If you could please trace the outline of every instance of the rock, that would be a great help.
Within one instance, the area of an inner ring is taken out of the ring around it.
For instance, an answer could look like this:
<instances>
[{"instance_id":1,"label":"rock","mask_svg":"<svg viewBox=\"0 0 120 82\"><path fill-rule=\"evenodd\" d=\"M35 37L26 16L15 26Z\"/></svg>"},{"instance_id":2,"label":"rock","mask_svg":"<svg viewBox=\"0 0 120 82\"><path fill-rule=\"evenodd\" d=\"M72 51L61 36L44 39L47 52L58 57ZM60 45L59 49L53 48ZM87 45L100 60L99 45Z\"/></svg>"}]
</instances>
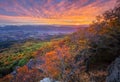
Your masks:
<instances>
[{"instance_id":1,"label":"rock","mask_svg":"<svg viewBox=\"0 0 120 82\"><path fill-rule=\"evenodd\" d=\"M25 65L29 68L27 69L30 69L36 68L43 64L43 61L42 60L34 59L30 59L28 63Z\"/></svg>"},{"instance_id":2,"label":"rock","mask_svg":"<svg viewBox=\"0 0 120 82\"><path fill-rule=\"evenodd\" d=\"M43 73L44 71L42 69L38 69L40 73Z\"/></svg>"},{"instance_id":3,"label":"rock","mask_svg":"<svg viewBox=\"0 0 120 82\"><path fill-rule=\"evenodd\" d=\"M40 82L58 82L60 81L56 81L52 79L48 78L44 78L43 80L40 80Z\"/></svg>"},{"instance_id":4,"label":"rock","mask_svg":"<svg viewBox=\"0 0 120 82\"><path fill-rule=\"evenodd\" d=\"M44 79L39 82L54 82L49 78L44 78Z\"/></svg>"},{"instance_id":5,"label":"rock","mask_svg":"<svg viewBox=\"0 0 120 82\"><path fill-rule=\"evenodd\" d=\"M14 71L10 73L14 76L18 75L17 74L17 69L21 67L17 66L16 66Z\"/></svg>"},{"instance_id":6,"label":"rock","mask_svg":"<svg viewBox=\"0 0 120 82\"><path fill-rule=\"evenodd\" d=\"M27 64L28 69L32 69L36 63L36 61L32 59L31 58Z\"/></svg>"},{"instance_id":7,"label":"rock","mask_svg":"<svg viewBox=\"0 0 120 82\"><path fill-rule=\"evenodd\" d=\"M15 76L17 74L16 70L11 73L11 74Z\"/></svg>"},{"instance_id":8,"label":"rock","mask_svg":"<svg viewBox=\"0 0 120 82\"><path fill-rule=\"evenodd\" d=\"M119 57L109 66L108 73L109 73L106 79L106 82L120 82L120 57Z\"/></svg>"}]
</instances>

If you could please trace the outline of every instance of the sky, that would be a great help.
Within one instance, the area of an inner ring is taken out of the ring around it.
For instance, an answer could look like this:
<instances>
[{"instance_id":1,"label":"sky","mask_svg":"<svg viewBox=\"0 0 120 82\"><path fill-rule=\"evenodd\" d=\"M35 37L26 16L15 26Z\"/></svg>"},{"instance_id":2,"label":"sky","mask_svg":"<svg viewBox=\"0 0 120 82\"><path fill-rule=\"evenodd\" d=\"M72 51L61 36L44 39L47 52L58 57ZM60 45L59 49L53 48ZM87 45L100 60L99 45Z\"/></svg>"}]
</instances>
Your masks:
<instances>
[{"instance_id":1,"label":"sky","mask_svg":"<svg viewBox=\"0 0 120 82\"><path fill-rule=\"evenodd\" d=\"M96 16L101 14L105 11L114 7L115 5L116 0L0 0L0 25L88 25L94 20Z\"/></svg>"}]
</instances>

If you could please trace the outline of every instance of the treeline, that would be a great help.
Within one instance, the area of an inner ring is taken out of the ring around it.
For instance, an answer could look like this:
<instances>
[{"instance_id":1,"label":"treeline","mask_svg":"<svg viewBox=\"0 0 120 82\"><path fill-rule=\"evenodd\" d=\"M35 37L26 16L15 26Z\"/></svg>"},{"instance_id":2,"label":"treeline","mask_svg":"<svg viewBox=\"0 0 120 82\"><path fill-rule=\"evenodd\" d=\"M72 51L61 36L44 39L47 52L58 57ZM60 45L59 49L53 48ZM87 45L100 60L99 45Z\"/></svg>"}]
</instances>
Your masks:
<instances>
[{"instance_id":1,"label":"treeline","mask_svg":"<svg viewBox=\"0 0 120 82\"><path fill-rule=\"evenodd\" d=\"M92 51L90 53L95 56L94 60L98 62L106 62L110 63L112 61L117 57L120 56L120 1L118 0L114 9L109 10L104 13L100 16L97 16L96 21L93 22L93 24L91 24L89 29L88 30L91 35L92 35L90 39L89 38L89 42L90 50L88 51Z\"/></svg>"}]
</instances>

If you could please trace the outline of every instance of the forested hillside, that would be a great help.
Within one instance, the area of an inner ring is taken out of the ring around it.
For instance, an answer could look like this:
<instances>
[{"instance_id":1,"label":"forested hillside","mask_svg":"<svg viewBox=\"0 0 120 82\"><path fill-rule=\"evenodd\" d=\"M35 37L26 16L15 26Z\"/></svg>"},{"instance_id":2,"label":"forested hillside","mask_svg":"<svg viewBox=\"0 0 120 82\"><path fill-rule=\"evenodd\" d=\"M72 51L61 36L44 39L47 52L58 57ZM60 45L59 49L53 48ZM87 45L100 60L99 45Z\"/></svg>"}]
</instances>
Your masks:
<instances>
[{"instance_id":1,"label":"forested hillside","mask_svg":"<svg viewBox=\"0 0 120 82\"><path fill-rule=\"evenodd\" d=\"M106 82L106 78L108 75L108 71L107 71L109 66L116 58L120 56L120 1L118 0L116 7L103 13L102 15L96 17L96 20L87 28L82 28L78 31L74 33L59 39L55 39L48 42L42 42L35 45L25 48L23 47L27 45L22 46L21 51L21 53L17 53L9 57L5 55L3 58L0 54L0 59L2 59L2 61L6 61L4 63L0 61L0 66L4 65L9 67L11 62L15 62L14 64L16 64L22 67L17 67L13 72L0 79L0 82L37 82L43 79L44 78L48 77L54 80L62 82ZM21 59L22 55L26 55L25 57ZM20 61L16 63L19 58ZM14 60L15 61L11 61L9 60ZM6 67L5 71L8 68ZM9 55L9 52L5 52L8 53ZM15 56L18 54L20 55ZM115 81L112 81L112 82L116 82ZM117 82L119 82L120 81L116 81ZM24 63L26 62L27 64ZM3 69L5 68L0 68Z\"/></svg>"}]
</instances>

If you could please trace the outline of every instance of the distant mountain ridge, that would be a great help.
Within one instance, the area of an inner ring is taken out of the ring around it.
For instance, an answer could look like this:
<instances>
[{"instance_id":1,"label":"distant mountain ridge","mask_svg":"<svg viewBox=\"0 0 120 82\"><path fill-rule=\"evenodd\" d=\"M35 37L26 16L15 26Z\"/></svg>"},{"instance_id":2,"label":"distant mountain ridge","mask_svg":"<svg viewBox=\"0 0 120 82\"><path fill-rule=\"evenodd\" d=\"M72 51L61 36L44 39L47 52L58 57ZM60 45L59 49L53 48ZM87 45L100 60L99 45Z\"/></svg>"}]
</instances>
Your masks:
<instances>
[{"instance_id":1,"label":"distant mountain ridge","mask_svg":"<svg viewBox=\"0 0 120 82\"><path fill-rule=\"evenodd\" d=\"M3 41L14 40L12 41L17 40L22 40L31 38L38 39L49 39L47 38L48 36L51 37L55 35L63 35L72 33L77 31L80 27L76 26L77 27L71 26L59 26L45 25L22 25L20 26L10 25L8 26L0 27L0 38L1 38L0 42ZM82 26L81 28L83 28Z\"/></svg>"}]
</instances>

